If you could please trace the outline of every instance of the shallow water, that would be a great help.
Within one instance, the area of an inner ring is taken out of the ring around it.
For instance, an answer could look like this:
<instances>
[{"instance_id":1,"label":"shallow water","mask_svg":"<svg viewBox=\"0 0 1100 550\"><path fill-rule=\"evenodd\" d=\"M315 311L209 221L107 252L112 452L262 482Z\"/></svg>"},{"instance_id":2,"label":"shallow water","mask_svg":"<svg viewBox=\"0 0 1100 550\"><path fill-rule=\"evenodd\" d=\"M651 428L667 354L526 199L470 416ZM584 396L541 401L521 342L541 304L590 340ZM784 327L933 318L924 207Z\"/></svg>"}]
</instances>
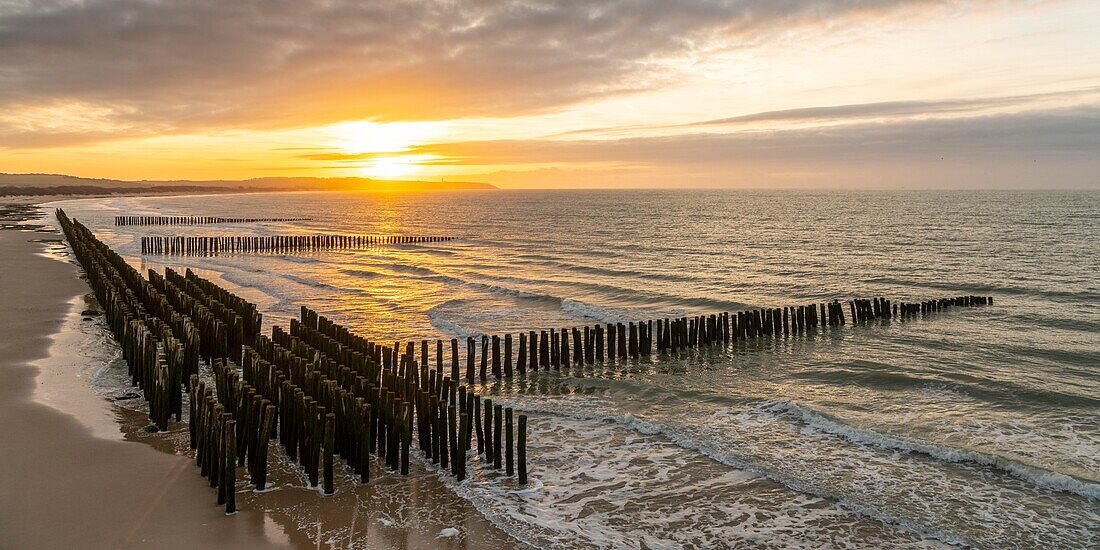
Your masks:
<instances>
[{"instance_id":1,"label":"shallow water","mask_svg":"<svg viewBox=\"0 0 1100 550\"><path fill-rule=\"evenodd\" d=\"M531 415L531 486L525 490L482 474L450 487L515 537L542 546L670 547L735 545L877 547L957 543L985 547L1094 547L1100 543L1100 251L1100 192L901 193L654 191L502 191L421 194L294 194L96 199L63 202L64 209L141 268L195 267L259 304L267 322L283 324L305 304L377 340L419 340L798 304L879 295L902 301L966 294L994 295L995 306L947 311L924 319L841 328L806 337L769 339L688 353L531 375L480 389ZM140 258L136 236L304 233L461 235L461 241L303 254ZM162 227L112 227L112 216L121 215L312 216L310 222Z\"/></svg>"}]
</instances>

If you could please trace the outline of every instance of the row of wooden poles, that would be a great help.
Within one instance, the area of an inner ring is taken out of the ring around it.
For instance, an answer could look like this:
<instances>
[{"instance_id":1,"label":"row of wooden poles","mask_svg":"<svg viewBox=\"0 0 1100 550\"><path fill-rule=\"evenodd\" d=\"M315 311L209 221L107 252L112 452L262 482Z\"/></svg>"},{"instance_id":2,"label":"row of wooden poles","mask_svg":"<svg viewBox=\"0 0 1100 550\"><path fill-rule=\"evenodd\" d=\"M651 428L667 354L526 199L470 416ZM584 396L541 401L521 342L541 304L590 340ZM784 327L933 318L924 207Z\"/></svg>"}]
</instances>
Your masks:
<instances>
[{"instance_id":1,"label":"row of wooden poles","mask_svg":"<svg viewBox=\"0 0 1100 550\"><path fill-rule=\"evenodd\" d=\"M765 337L788 337L848 324L849 318L841 301L826 303L695 316L522 332L515 339L512 334L479 336L466 338L464 361L460 360L459 338L452 338L449 343L449 372L445 363L445 342L441 338L434 341L434 367L440 378L448 370L450 380L485 381L490 377L509 378L516 373L597 363L650 356L653 352L666 353ZM905 319L915 315L925 315L955 307L969 307L992 304L992 296L960 296L909 303L894 303L884 298L857 299L847 302L852 322L861 324L880 319ZM304 307L301 315L305 322L322 327L333 326L331 321ZM430 340L420 340L420 366L431 365ZM399 349L398 342L391 350Z\"/></svg>"},{"instance_id":2,"label":"row of wooden poles","mask_svg":"<svg viewBox=\"0 0 1100 550\"><path fill-rule=\"evenodd\" d=\"M268 464L268 445L274 432L276 415L275 406L254 388L242 381L234 368L225 365L220 358L213 362L214 388L210 388L196 375L192 375L189 382L190 404L189 431L191 448L195 450L195 459L201 475L208 478L210 486L218 488L218 505L225 504L227 513L235 512L236 468L246 466L251 484L259 491L266 489Z\"/></svg>"},{"instance_id":3,"label":"row of wooden poles","mask_svg":"<svg viewBox=\"0 0 1100 550\"><path fill-rule=\"evenodd\" d=\"M517 474L520 485L527 482L526 441L527 417L519 414L517 434L512 409L486 401L482 415L482 397L456 381L417 363L411 341L402 353L399 345L393 348L372 342L331 323L317 324L318 316L303 307L303 320L292 319L290 333L275 326L271 338L257 336L255 348L246 348L242 379L264 395L274 396L272 403L278 416L276 433L288 457L302 465L311 485L316 485L320 476L325 494L333 493L333 458L338 455L364 483L369 481L369 457L375 455L392 471L409 474L410 448L415 440L424 458L448 470L460 480L466 479L474 438L481 463L494 470L504 469L507 477Z\"/></svg>"},{"instance_id":4,"label":"row of wooden poles","mask_svg":"<svg viewBox=\"0 0 1100 550\"><path fill-rule=\"evenodd\" d=\"M142 236L140 240L141 254L182 256L191 255L214 255L228 253L246 253L261 252L290 253L302 251L312 251L342 249L354 249L393 244L417 244L441 242L454 240L459 237L451 236L392 235L345 235L326 234L322 235L220 236Z\"/></svg>"},{"instance_id":5,"label":"row of wooden poles","mask_svg":"<svg viewBox=\"0 0 1100 550\"><path fill-rule=\"evenodd\" d=\"M312 218L296 218L260 217L256 218L234 217L188 216L171 216L157 215L143 216L126 215L113 217L116 226L200 225L205 224L244 223L287 222L308 221Z\"/></svg>"},{"instance_id":6,"label":"row of wooden poles","mask_svg":"<svg viewBox=\"0 0 1100 550\"><path fill-rule=\"evenodd\" d=\"M183 275L167 267L163 276L151 269L148 272L149 282L155 290L166 297L172 306L188 315L198 325L200 336L198 354L210 364L217 358L240 364L244 346L250 344L261 329L262 317L255 305L227 291L214 283L199 276L188 268ZM185 373L189 375L199 373L196 368Z\"/></svg>"},{"instance_id":7,"label":"row of wooden poles","mask_svg":"<svg viewBox=\"0 0 1100 550\"><path fill-rule=\"evenodd\" d=\"M174 413L178 422L182 419L182 386L185 373L197 371L200 332L189 316L178 311L133 268L92 234L85 226L69 218L59 208L56 213L59 223L99 302L103 306L107 323L120 346L133 385L141 388L143 396L149 404L149 418L160 431L167 431L170 417Z\"/></svg>"},{"instance_id":8,"label":"row of wooden poles","mask_svg":"<svg viewBox=\"0 0 1100 550\"><path fill-rule=\"evenodd\" d=\"M225 505L228 513L235 511L236 462L248 458L251 478L260 488L265 483L267 451L257 434L263 414L241 396L251 396L245 387L227 382L229 358L239 362L245 343L251 343L260 328L262 319L255 306L189 271L183 277L168 269L164 278L151 271L149 281L77 221L71 220L59 208L57 218L100 303L104 306L107 322L122 348L133 385L141 388L143 396L149 403L149 417L159 430L168 431L170 414L175 414L177 422L182 421L184 379L188 381L190 415L187 419L201 474L209 478L212 486L218 487L218 502ZM212 365L218 388L217 394L208 392L199 378L200 358Z\"/></svg>"},{"instance_id":9,"label":"row of wooden poles","mask_svg":"<svg viewBox=\"0 0 1100 550\"><path fill-rule=\"evenodd\" d=\"M369 477L369 457L376 454L389 467L407 475L414 424L418 443L426 457L464 479L468 460L457 460L471 449L472 433L476 433L478 452L490 469L500 469L503 455L508 476L513 475L513 455L519 455L519 483L526 483L526 416L519 415L518 443L514 444L513 411L486 400L485 417L480 417L481 399L468 388L416 366L411 343L404 354L356 336L356 348L342 348L329 334L351 335L342 327L326 323L325 332L294 320L290 334L274 326L271 339L259 334L262 320L254 305L187 270L183 276L168 268L163 277L150 269L148 281L79 222L69 219L60 208L56 216L108 315L108 321L121 344L132 378L150 404L150 417L160 430L167 430L171 412L182 421L183 379L187 379L190 442L200 472L218 491L218 503L226 506L227 514L235 511L236 468L246 465L250 481L259 491L266 487L269 439L278 438L290 458L299 463L313 487L323 471L324 492L333 493L333 457L339 455L366 481ZM200 358L212 365L212 385L199 376ZM326 354L298 337L309 333L309 341L325 344ZM244 366L239 374L233 363Z\"/></svg>"}]
</instances>

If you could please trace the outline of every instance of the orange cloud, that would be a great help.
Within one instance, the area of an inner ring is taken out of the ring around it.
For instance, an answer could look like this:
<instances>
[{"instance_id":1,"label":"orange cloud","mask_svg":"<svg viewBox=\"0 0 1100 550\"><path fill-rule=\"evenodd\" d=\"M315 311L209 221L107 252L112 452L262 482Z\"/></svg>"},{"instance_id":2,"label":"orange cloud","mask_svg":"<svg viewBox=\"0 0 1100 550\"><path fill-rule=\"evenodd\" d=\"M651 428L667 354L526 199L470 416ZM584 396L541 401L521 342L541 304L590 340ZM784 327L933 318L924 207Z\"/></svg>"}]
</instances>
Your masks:
<instances>
[{"instance_id":1,"label":"orange cloud","mask_svg":"<svg viewBox=\"0 0 1100 550\"><path fill-rule=\"evenodd\" d=\"M886 13L899 8L953 5L955 0L815 1L608 0L556 2L504 2L427 0L291 2L240 0L228 2L117 0L91 0L84 2L31 2L0 6L0 110L16 114L0 121L0 147L39 147L123 137L249 129L254 130L314 126L349 120L438 120L467 117L503 117L544 113L567 104L651 88L672 77L658 61L690 53L718 41L729 46L800 26ZM31 110L85 106L73 115L74 129L35 124ZM100 128L81 128L80 120L102 120Z\"/></svg>"}]
</instances>

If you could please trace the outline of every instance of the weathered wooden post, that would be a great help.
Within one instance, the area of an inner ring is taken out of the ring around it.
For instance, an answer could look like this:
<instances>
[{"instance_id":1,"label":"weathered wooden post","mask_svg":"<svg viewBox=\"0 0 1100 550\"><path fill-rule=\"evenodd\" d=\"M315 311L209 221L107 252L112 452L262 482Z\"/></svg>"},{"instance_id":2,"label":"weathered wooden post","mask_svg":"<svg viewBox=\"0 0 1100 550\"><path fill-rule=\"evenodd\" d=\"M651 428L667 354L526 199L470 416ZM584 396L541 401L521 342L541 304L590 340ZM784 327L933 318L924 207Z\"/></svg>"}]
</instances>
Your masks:
<instances>
[{"instance_id":1,"label":"weathered wooden post","mask_svg":"<svg viewBox=\"0 0 1100 550\"><path fill-rule=\"evenodd\" d=\"M629 322L629 334L628 353L630 358L635 359L639 358L638 333L638 326L633 322Z\"/></svg>"},{"instance_id":2,"label":"weathered wooden post","mask_svg":"<svg viewBox=\"0 0 1100 550\"><path fill-rule=\"evenodd\" d=\"M359 442L359 455L360 465L359 470L361 483L365 483L369 482L370 461L370 447L371 435L374 424L374 419L371 412L372 410L370 403L364 403L360 409L361 420L363 424Z\"/></svg>"},{"instance_id":3,"label":"weathered wooden post","mask_svg":"<svg viewBox=\"0 0 1100 550\"><path fill-rule=\"evenodd\" d=\"M514 472L513 463L513 451L514 447L513 436L513 411L510 407L505 410L506 438L506 476L512 476Z\"/></svg>"},{"instance_id":4,"label":"weathered wooden post","mask_svg":"<svg viewBox=\"0 0 1100 550\"><path fill-rule=\"evenodd\" d=\"M492 351L493 355L492 360L492 370L493 374L498 380L502 378L501 361L501 340L499 335L492 335Z\"/></svg>"},{"instance_id":5,"label":"weathered wooden post","mask_svg":"<svg viewBox=\"0 0 1100 550\"><path fill-rule=\"evenodd\" d=\"M617 331L618 343L618 356L622 358L626 358L628 354L628 344L626 334L626 327L621 323L617 323L613 330ZM609 341L609 352L612 347Z\"/></svg>"},{"instance_id":6,"label":"weathered wooden post","mask_svg":"<svg viewBox=\"0 0 1100 550\"><path fill-rule=\"evenodd\" d=\"M529 366L532 371L537 372L538 370L538 340L537 333L532 330L528 332L528 339L530 347L529 360Z\"/></svg>"},{"instance_id":7,"label":"weathered wooden post","mask_svg":"<svg viewBox=\"0 0 1100 550\"><path fill-rule=\"evenodd\" d=\"M459 431L461 444L459 446L459 455L462 459L458 461L460 465L458 473L458 481L463 481L466 476L466 450L464 436L467 432L469 424L469 415L466 411L459 415Z\"/></svg>"},{"instance_id":8,"label":"weathered wooden post","mask_svg":"<svg viewBox=\"0 0 1100 550\"><path fill-rule=\"evenodd\" d=\"M482 455L484 451L484 439L483 426L481 414L481 396L475 395L473 401L472 407L473 413L471 420L473 427L472 431L476 432L477 446L477 454Z\"/></svg>"},{"instance_id":9,"label":"weathered wooden post","mask_svg":"<svg viewBox=\"0 0 1100 550\"><path fill-rule=\"evenodd\" d=\"M493 412L494 433L493 440L493 468L498 470L501 468L502 456L501 450L502 442L502 427L503 405L494 405Z\"/></svg>"},{"instance_id":10,"label":"weathered wooden post","mask_svg":"<svg viewBox=\"0 0 1100 550\"><path fill-rule=\"evenodd\" d=\"M231 514L236 512L235 498L236 472L237 459L236 456L236 422L231 419L225 422L223 434L224 440L224 449L225 455L222 464L224 478L220 480L221 486L219 493L224 494L225 509L227 514Z\"/></svg>"},{"instance_id":11,"label":"weathered wooden post","mask_svg":"<svg viewBox=\"0 0 1100 550\"><path fill-rule=\"evenodd\" d=\"M563 327L560 332L561 333L560 356L562 366L566 368L570 367L570 351L569 334L568 329Z\"/></svg>"},{"instance_id":12,"label":"weathered wooden post","mask_svg":"<svg viewBox=\"0 0 1100 550\"><path fill-rule=\"evenodd\" d=\"M614 362L618 356L621 356L617 352L616 340L617 332L614 325L609 323L606 325L608 344L608 360Z\"/></svg>"},{"instance_id":13,"label":"weathered wooden post","mask_svg":"<svg viewBox=\"0 0 1100 550\"><path fill-rule=\"evenodd\" d=\"M539 333L540 338L539 341L539 357L538 366L546 369L550 369L550 357L549 340L547 332L544 330Z\"/></svg>"},{"instance_id":14,"label":"weathered wooden post","mask_svg":"<svg viewBox=\"0 0 1100 550\"><path fill-rule=\"evenodd\" d=\"M330 495L334 493L334 484L333 480L334 472L333 462L335 438L335 423L336 415L333 413L326 413L324 420L324 485L323 489L325 495Z\"/></svg>"},{"instance_id":15,"label":"weathered wooden post","mask_svg":"<svg viewBox=\"0 0 1100 550\"><path fill-rule=\"evenodd\" d=\"M590 327L586 324L584 327L584 349L585 347L584 355L585 363L590 364L594 363L594 349Z\"/></svg>"},{"instance_id":16,"label":"weathered wooden post","mask_svg":"<svg viewBox=\"0 0 1100 550\"><path fill-rule=\"evenodd\" d=\"M493 418L494 405L491 399L484 399L484 417L485 451L485 459L487 464L492 464L494 455Z\"/></svg>"},{"instance_id":17,"label":"weathered wooden post","mask_svg":"<svg viewBox=\"0 0 1100 550\"><path fill-rule=\"evenodd\" d=\"M458 343L457 338L451 338L451 379L456 381L459 377L459 362Z\"/></svg>"},{"instance_id":18,"label":"weathered wooden post","mask_svg":"<svg viewBox=\"0 0 1100 550\"><path fill-rule=\"evenodd\" d=\"M461 445L458 436L457 413L456 406L452 404L447 407L447 428L450 444L449 448L451 456L451 470L452 474L459 478L462 463L466 460L461 450Z\"/></svg>"},{"instance_id":19,"label":"weathered wooden post","mask_svg":"<svg viewBox=\"0 0 1100 550\"><path fill-rule=\"evenodd\" d=\"M441 376L444 370L443 359L443 343L442 339L437 339L436 344L436 370Z\"/></svg>"},{"instance_id":20,"label":"weathered wooden post","mask_svg":"<svg viewBox=\"0 0 1100 550\"><path fill-rule=\"evenodd\" d=\"M474 338L467 336L467 363L466 376L468 383L473 383L475 374L474 375L475 367L475 347ZM452 373L452 380L458 380L457 373Z\"/></svg>"},{"instance_id":21,"label":"weathered wooden post","mask_svg":"<svg viewBox=\"0 0 1100 550\"><path fill-rule=\"evenodd\" d=\"M270 404L264 407L257 444L257 449L256 456L254 457L257 475L254 481L256 489L261 491L265 489L267 472L267 461L269 440L273 429L276 413L276 407Z\"/></svg>"},{"instance_id":22,"label":"weathered wooden post","mask_svg":"<svg viewBox=\"0 0 1100 550\"><path fill-rule=\"evenodd\" d=\"M549 330L550 340L550 363L555 369L559 369L561 365L560 356L560 341L558 337L556 329L552 328Z\"/></svg>"},{"instance_id":23,"label":"weathered wooden post","mask_svg":"<svg viewBox=\"0 0 1100 550\"><path fill-rule=\"evenodd\" d=\"M526 372L527 364L527 338L526 333L520 332L519 337L519 352L517 364L518 369L521 374Z\"/></svg>"},{"instance_id":24,"label":"weathered wooden post","mask_svg":"<svg viewBox=\"0 0 1100 550\"><path fill-rule=\"evenodd\" d=\"M489 354L489 338L485 335L481 335L481 343L480 350L481 348L480 367L480 379L483 383L487 378L487 370ZM470 381L472 384L472 379Z\"/></svg>"},{"instance_id":25,"label":"weathered wooden post","mask_svg":"<svg viewBox=\"0 0 1100 550\"><path fill-rule=\"evenodd\" d=\"M595 327L595 346L596 360L601 363L604 362L604 355L605 351L604 344L604 329L602 325L597 324Z\"/></svg>"},{"instance_id":26,"label":"weathered wooden post","mask_svg":"<svg viewBox=\"0 0 1100 550\"><path fill-rule=\"evenodd\" d=\"M505 335L504 342L504 376L510 379L513 375L512 364L512 334L509 333Z\"/></svg>"},{"instance_id":27,"label":"weathered wooden post","mask_svg":"<svg viewBox=\"0 0 1100 550\"><path fill-rule=\"evenodd\" d=\"M527 424L527 416L520 414L518 421L518 447L517 451L518 457L518 470L519 482L522 486L527 484L526 440Z\"/></svg>"},{"instance_id":28,"label":"weathered wooden post","mask_svg":"<svg viewBox=\"0 0 1100 550\"><path fill-rule=\"evenodd\" d=\"M429 346L428 340L422 340L421 347L421 365L427 366L428 364L429 355L428 344Z\"/></svg>"}]
</instances>

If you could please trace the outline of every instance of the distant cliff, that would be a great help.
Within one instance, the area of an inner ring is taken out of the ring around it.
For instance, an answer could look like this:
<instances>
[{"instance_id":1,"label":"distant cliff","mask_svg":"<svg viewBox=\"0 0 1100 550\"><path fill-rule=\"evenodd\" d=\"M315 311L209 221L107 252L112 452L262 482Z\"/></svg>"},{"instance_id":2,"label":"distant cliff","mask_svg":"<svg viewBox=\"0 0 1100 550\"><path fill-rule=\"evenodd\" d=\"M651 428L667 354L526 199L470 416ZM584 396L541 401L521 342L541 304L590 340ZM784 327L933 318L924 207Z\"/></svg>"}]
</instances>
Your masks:
<instances>
[{"instance_id":1,"label":"distant cliff","mask_svg":"<svg viewBox=\"0 0 1100 550\"><path fill-rule=\"evenodd\" d=\"M55 174L0 174L0 195L80 195L124 193L128 194L145 193L242 192L279 191L356 191L379 192L453 190L481 190L496 189L494 185L474 182L445 182L380 180L352 177L338 178L282 177L269 177L240 180L140 180L136 181L87 178Z\"/></svg>"}]
</instances>

